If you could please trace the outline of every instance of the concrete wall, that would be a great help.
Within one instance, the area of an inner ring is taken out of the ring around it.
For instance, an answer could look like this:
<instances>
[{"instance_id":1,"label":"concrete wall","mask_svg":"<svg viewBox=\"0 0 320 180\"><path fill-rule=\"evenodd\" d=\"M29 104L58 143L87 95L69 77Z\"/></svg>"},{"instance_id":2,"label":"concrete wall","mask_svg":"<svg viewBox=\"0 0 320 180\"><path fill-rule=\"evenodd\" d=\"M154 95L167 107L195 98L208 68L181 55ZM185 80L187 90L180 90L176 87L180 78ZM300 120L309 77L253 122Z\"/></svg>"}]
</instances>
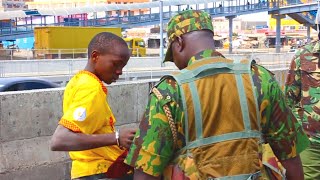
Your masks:
<instances>
[{"instance_id":1,"label":"concrete wall","mask_svg":"<svg viewBox=\"0 0 320 180\"><path fill-rule=\"evenodd\" d=\"M51 152L49 148L49 143L50 137L53 133L62 114L62 105L63 89L55 90L44 90L13 93L6 93L0 94L0 179L3 180L60 180L69 179L70 165L68 154L61 152ZM136 126L142 115L147 102L149 91L155 82L140 81L140 82L125 84L119 84L108 87L109 93L108 100L117 120L117 126ZM281 80L285 77L286 71L277 71L276 78Z\"/></svg>"},{"instance_id":2,"label":"concrete wall","mask_svg":"<svg viewBox=\"0 0 320 180\"><path fill-rule=\"evenodd\" d=\"M49 143L50 137L53 133L62 114L62 103L63 89L51 90L33 91L18 93L5 93L0 95L0 179L3 180L57 180L70 179L70 165L67 153L59 152L51 152L49 148ZM136 83L115 85L108 88L110 95L108 99L115 115L117 119L117 125L136 126L143 112L147 102L147 98L152 82L140 82Z\"/></svg>"}]
</instances>

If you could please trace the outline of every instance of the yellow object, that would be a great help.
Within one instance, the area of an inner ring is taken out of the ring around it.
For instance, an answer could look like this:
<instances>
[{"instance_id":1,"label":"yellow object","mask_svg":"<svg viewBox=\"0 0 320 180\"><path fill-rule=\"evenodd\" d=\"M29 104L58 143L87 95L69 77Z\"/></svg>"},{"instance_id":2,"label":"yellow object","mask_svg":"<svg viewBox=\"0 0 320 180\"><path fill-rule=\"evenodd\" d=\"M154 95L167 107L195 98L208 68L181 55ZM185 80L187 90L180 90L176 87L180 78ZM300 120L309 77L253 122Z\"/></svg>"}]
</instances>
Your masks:
<instances>
[{"instance_id":1,"label":"yellow object","mask_svg":"<svg viewBox=\"0 0 320 180\"><path fill-rule=\"evenodd\" d=\"M64 58L60 56L72 58L79 57L86 57L87 49L89 43L92 38L97 34L103 32L110 32L117 35L121 38L121 28L89 27L57 27L51 26L49 27L36 27L34 30L35 43L34 48L36 51L36 56L41 56L42 54L46 58Z\"/></svg>"},{"instance_id":2,"label":"yellow object","mask_svg":"<svg viewBox=\"0 0 320 180\"><path fill-rule=\"evenodd\" d=\"M72 78L66 87L64 94L63 107L63 116L60 121L59 124L75 132L80 132L84 134L103 134L115 132L114 128L115 118L106 100L107 96L107 89L95 75L87 71L81 71ZM75 151L69 153L72 161L71 179L75 178L97 174L108 172L108 169L124 151L117 146L113 145L84 151Z\"/></svg>"},{"instance_id":3,"label":"yellow object","mask_svg":"<svg viewBox=\"0 0 320 180\"><path fill-rule=\"evenodd\" d=\"M146 48L144 40L141 38L125 38L123 39L127 42L128 46L128 47L131 51L131 55L135 57L140 56L138 57L142 57L146 56Z\"/></svg>"},{"instance_id":4,"label":"yellow object","mask_svg":"<svg viewBox=\"0 0 320 180\"><path fill-rule=\"evenodd\" d=\"M226 49L230 48L229 47L229 41L225 41L223 44L223 48Z\"/></svg>"},{"instance_id":5,"label":"yellow object","mask_svg":"<svg viewBox=\"0 0 320 180\"><path fill-rule=\"evenodd\" d=\"M283 18L285 19L281 19L281 28L282 30L286 30L286 28L290 28L290 30L299 30L299 28L303 26L303 25L299 23L293 19L287 18ZM272 18L271 19L271 15L269 21L269 27L270 25L269 29L272 31L275 31L276 29L276 19Z\"/></svg>"}]
</instances>

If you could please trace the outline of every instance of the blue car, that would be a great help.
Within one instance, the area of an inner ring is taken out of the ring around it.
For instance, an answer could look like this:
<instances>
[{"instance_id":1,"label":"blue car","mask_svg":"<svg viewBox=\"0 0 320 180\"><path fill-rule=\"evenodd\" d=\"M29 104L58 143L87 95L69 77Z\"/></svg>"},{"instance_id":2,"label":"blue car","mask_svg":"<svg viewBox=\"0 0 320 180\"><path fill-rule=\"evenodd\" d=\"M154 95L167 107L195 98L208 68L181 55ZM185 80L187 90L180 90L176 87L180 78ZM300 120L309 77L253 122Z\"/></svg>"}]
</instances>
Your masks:
<instances>
[{"instance_id":1,"label":"blue car","mask_svg":"<svg viewBox=\"0 0 320 180\"><path fill-rule=\"evenodd\" d=\"M13 78L0 78L0 92L17 91L30 90L39 89L56 88L60 87L58 84L50 82L50 81L38 78L28 77L15 77Z\"/></svg>"}]
</instances>

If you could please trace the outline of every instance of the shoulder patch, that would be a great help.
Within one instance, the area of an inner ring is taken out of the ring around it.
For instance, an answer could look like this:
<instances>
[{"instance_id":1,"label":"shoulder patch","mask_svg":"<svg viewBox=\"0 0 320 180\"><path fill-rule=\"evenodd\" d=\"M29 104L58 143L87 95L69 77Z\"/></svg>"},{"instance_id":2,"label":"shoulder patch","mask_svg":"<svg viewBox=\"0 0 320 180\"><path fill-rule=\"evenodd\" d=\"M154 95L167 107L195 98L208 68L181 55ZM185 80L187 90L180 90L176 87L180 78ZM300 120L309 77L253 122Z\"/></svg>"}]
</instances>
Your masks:
<instances>
[{"instance_id":1,"label":"shoulder patch","mask_svg":"<svg viewBox=\"0 0 320 180\"><path fill-rule=\"evenodd\" d=\"M84 121L86 118L86 109L83 107L79 107L75 109L73 113L73 116L74 120L79 121Z\"/></svg>"},{"instance_id":2,"label":"shoulder patch","mask_svg":"<svg viewBox=\"0 0 320 180\"><path fill-rule=\"evenodd\" d=\"M169 78L173 78L173 77L169 75L166 75L162 77L150 90L149 94L152 94L152 91L153 87L158 87L158 85L162 83L164 81Z\"/></svg>"}]
</instances>

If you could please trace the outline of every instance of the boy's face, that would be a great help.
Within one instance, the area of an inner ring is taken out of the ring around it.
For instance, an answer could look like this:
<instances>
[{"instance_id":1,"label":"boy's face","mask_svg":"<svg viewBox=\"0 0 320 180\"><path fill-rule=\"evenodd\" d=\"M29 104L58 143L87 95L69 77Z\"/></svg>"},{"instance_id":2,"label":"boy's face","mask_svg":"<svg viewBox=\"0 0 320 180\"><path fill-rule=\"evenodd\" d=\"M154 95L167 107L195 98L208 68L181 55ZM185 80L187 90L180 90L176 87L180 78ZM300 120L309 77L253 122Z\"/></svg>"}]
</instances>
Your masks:
<instances>
[{"instance_id":1,"label":"boy's face","mask_svg":"<svg viewBox=\"0 0 320 180\"><path fill-rule=\"evenodd\" d=\"M108 53L102 54L97 55L95 62L94 67L96 74L100 80L108 84L111 84L112 82L116 82L120 75L122 75L122 70L127 63L130 57L129 55L129 51L128 47L125 47L122 46L114 48L114 50Z\"/></svg>"}]
</instances>

